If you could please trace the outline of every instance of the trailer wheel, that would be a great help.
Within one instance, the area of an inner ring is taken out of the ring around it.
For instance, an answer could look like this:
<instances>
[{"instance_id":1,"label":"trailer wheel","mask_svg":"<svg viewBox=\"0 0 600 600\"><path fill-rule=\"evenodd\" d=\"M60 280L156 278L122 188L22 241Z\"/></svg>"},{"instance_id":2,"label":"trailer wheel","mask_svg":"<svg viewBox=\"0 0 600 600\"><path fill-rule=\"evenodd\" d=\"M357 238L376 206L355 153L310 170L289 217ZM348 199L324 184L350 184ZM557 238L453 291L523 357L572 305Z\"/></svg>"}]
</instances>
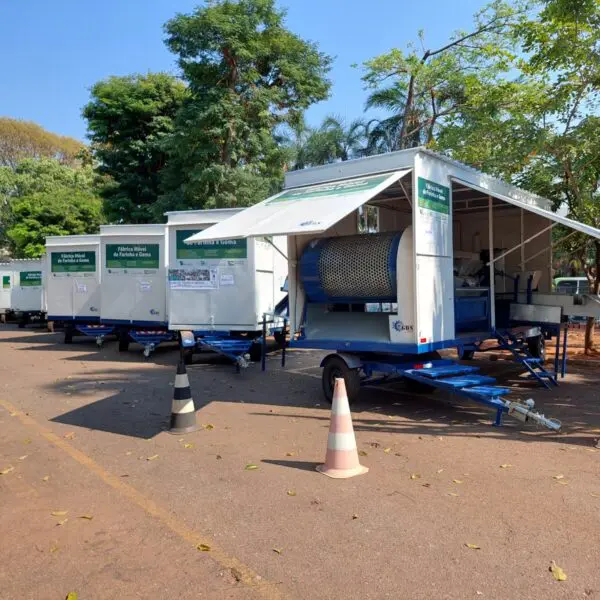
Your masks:
<instances>
[{"instance_id":1,"label":"trailer wheel","mask_svg":"<svg viewBox=\"0 0 600 600\"><path fill-rule=\"evenodd\" d=\"M473 360L475 354L475 350L467 350L463 349L459 354L459 360L464 360L466 361Z\"/></svg>"},{"instance_id":2,"label":"trailer wheel","mask_svg":"<svg viewBox=\"0 0 600 600\"><path fill-rule=\"evenodd\" d=\"M282 348L286 340L285 332L281 331L275 331L273 334L274 339L277 344L280 348Z\"/></svg>"},{"instance_id":3,"label":"trailer wheel","mask_svg":"<svg viewBox=\"0 0 600 600\"><path fill-rule=\"evenodd\" d=\"M73 340L73 331L71 327L66 327L64 333L64 344L72 344Z\"/></svg>"},{"instance_id":4,"label":"trailer wheel","mask_svg":"<svg viewBox=\"0 0 600 600\"><path fill-rule=\"evenodd\" d=\"M119 337L118 342L118 351L121 352L127 352L129 348L129 343L130 343L126 333L122 333Z\"/></svg>"},{"instance_id":5,"label":"trailer wheel","mask_svg":"<svg viewBox=\"0 0 600 600\"><path fill-rule=\"evenodd\" d=\"M545 363L546 357L546 347L545 340L542 334L535 337L527 339L527 344L529 352L534 358L541 358Z\"/></svg>"},{"instance_id":6,"label":"trailer wheel","mask_svg":"<svg viewBox=\"0 0 600 600\"><path fill-rule=\"evenodd\" d=\"M360 377L359 368L351 369L342 358L336 355L332 355L326 359L323 369L322 376L322 384L323 392L327 402L332 403L336 378L344 378L349 404L352 404L358 397L360 390Z\"/></svg>"}]
</instances>

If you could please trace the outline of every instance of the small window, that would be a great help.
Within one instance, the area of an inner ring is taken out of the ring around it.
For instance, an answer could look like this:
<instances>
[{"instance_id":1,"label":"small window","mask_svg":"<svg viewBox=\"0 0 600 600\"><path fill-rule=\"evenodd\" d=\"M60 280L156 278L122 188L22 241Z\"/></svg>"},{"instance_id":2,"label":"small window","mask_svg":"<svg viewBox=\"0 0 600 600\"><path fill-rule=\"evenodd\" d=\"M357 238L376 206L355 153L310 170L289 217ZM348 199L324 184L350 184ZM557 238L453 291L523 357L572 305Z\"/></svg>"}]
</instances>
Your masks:
<instances>
[{"instance_id":1,"label":"small window","mask_svg":"<svg viewBox=\"0 0 600 600\"><path fill-rule=\"evenodd\" d=\"M366 205L362 205L358 210L358 233L379 233L379 211L378 207Z\"/></svg>"},{"instance_id":2,"label":"small window","mask_svg":"<svg viewBox=\"0 0 600 600\"><path fill-rule=\"evenodd\" d=\"M579 286L578 293L581 294L588 294L589 292L589 282L587 281L579 281Z\"/></svg>"},{"instance_id":3,"label":"small window","mask_svg":"<svg viewBox=\"0 0 600 600\"><path fill-rule=\"evenodd\" d=\"M570 294L572 295L577 293L577 281L562 281L557 284L556 288L559 293L566 294Z\"/></svg>"}]
</instances>

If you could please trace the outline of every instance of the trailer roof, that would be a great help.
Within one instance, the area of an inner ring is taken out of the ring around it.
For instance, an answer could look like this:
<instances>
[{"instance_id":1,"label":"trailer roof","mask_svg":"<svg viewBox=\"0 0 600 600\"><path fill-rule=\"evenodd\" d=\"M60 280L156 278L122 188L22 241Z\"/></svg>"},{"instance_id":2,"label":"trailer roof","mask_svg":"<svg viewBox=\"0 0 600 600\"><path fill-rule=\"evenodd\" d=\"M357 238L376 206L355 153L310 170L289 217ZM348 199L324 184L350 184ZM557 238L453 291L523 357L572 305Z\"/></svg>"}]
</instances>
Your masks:
<instances>
[{"instance_id":1,"label":"trailer roof","mask_svg":"<svg viewBox=\"0 0 600 600\"><path fill-rule=\"evenodd\" d=\"M185 243L196 243L206 240L229 239L266 236L322 233L390 186L409 173L411 169L402 169L390 173L358 177L337 182L313 185L283 191L187 239Z\"/></svg>"},{"instance_id":2,"label":"trailer roof","mask_svg":"<svg viewBox=\"0 0 600 600\"><path fill-rule=\"evenodd\" d=\"M193 210L179 211L172 211L164 213L168 218L167 225L192 224L201 225L218 223L244 210L244 208L222 208L218 209Z\"/></svg>"},{"instance_id":3,"label":"trailer roof","mask_svg":"<svg viewBox=\"0 0 600 600\"><path fill-rule=\"evenodd\" d=\"M99 244L100 240L100 234L86 234L84 235L76 235L54 236L46 236L46 246L58 246L81 245L90 245Z\"/></svg>"},{"instance_id":4,"label":"trailer roof","mask_svg":"<svg viewBox=\"0 0 600 600\"><path fill-rule=\"evenodd\" d=\"M122 235L126 236L137 235L157 235L164 236L166 226L163 224L121 224L117 225L100 225L100 235L106 235L117 236Z\"/></svg>"}]
</instances>

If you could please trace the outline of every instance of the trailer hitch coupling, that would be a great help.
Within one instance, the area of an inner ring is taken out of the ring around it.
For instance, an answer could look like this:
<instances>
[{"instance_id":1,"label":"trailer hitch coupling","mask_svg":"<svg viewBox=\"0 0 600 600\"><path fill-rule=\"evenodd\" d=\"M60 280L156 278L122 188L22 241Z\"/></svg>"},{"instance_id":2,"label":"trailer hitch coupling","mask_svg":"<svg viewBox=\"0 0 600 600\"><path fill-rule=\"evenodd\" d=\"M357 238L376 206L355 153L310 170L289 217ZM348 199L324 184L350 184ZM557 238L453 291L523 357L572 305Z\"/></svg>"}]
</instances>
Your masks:
<instances>
[{"instance_id":1,"label":"trailer hitch coupling","mask_svg":"<svg viewBox=\"0 0 600 600\"><path fill-rule=\"evenodd\" d=\"M524 404L517 402L509 402L508 407L508 414L521 422L533 421L546 427L554 431L559 431L561 427L561 423L559 420L555 419L546 418L545 415L533 410L535 404L533 399L527 399Z\"/></svg>"}]
</instances>

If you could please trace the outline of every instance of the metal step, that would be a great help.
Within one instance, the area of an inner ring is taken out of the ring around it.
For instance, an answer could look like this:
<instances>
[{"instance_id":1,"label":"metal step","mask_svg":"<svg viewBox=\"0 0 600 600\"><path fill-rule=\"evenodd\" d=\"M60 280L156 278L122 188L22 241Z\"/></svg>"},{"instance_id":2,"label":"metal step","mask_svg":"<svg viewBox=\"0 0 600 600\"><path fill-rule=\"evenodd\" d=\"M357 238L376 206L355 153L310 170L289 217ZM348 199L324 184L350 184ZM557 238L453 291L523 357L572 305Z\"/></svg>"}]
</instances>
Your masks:
<instances>
[{"instance_id":1,"label":"metal step","mask_svg":"<svg viewBox=\"0 0 600 600\"><path fill-rule=\"evenodd\" d=\"M474 386L481 386L487 384L491 384L496 381L493 377L476 374L470 374L468 375L451 377L442 379L440 381L447 385L457 389L462 388L471 388Z\"/></svg>"},{"instance_id":2,"label":"metal step","mask_svg":"<svg viewBox=\"0 0 600 600\"><path fill-rule=\"evenodd\" d=\"M454 364L456 365L450 365L430 368L418 369L413 369L414 373L430 379L434 379L443 378L449 376L455 376L464 375L477 372L480 368L470 366Z\"/></svg>"}]
</instances>

